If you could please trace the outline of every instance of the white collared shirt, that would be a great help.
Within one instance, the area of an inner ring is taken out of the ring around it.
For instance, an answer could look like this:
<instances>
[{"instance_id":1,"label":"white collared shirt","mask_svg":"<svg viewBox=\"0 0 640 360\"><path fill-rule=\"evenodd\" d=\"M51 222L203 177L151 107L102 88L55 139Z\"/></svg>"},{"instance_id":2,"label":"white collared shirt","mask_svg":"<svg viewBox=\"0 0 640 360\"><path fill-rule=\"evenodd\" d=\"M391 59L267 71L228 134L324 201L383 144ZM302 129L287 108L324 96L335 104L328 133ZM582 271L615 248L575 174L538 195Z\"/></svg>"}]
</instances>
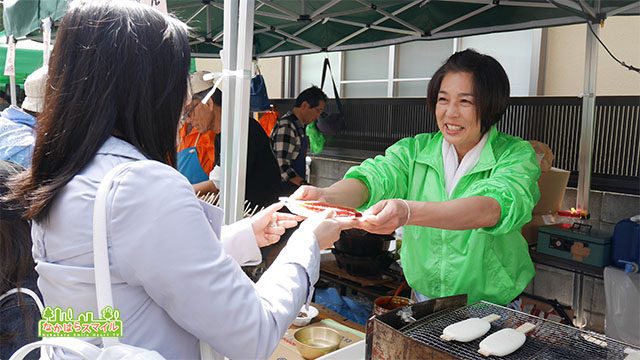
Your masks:
<instances>
[{"instance_id":1,"label":"white collared shirt","mask_svg":"<svg viewBox=\"0 0 640 360\"><path fill-rule=\"evenodd\" d=\"M458 155L455 147L446 141L443 136L442 145L442 151L445 173L445 182L447 194L451 196L460 179L472 169L478 162L482 151L488 139L488 132L486 132L477 144L463 157L462 161L458 162Z\"/></svg>"},{"instance_id":2,"label":"white collared shirt","mask_svg":"<svg viewBox=\"0 0 640 360\"><path fill-rule=\"evenodd\" d=\"M253 359L268 358L306 299L319 276L319 252L315 237L311 232L296 231L277 259L255 285L243 272L239 265L226 251L239 241L244 249L236 252L236 259L242 262L255 261L255 239L249 223L245 221L224 229L221 244L204 211L189 182L173 168L158 162L143 161L133 164L116 176L107 198L108 243L114 305L120 312L124 332L123 343L155 350L168 359L195 359L200 357L198 338L207 343L218 353L234 359ZM34 223L32 230L34 245L33 251L39 275L38 285L48 306L72 307L74 314L87 311L97 312L93 267L92 234L92 218L95 193L104 175L112 168L121 163L145 158L134 146L116 138L109 138L86 167L72 178L55 198L46 220Z\"/></svg>"}]
</instances>

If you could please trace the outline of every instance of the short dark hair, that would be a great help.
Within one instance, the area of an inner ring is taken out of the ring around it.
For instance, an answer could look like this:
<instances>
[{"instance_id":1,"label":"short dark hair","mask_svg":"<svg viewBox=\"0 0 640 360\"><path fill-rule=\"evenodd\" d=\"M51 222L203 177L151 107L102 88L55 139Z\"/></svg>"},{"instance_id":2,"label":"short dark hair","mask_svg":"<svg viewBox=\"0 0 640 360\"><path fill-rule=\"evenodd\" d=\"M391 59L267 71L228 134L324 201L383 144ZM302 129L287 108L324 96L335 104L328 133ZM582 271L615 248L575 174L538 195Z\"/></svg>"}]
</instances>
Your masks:
<instances>
[{"instance_id":1,"label":"short dark hair","mask_svg":"<svg viewBox=\"0 0 640 360\"><path fill-rule=\"evenodd\" d=\"M148 6L132 1L86 1L73 1L61 22L50 62L45 97L45 107L39 118L32 167L26 176L18 176L12 184L12 196L25 204L26 218L39 220L46 215L54 198L67 183L92 160L103 143L111 136L116 136L130 143L148 158L175 166L177 125L187 92L190 52L186 25Z\"/></svg>"},{"instance_id":2,"label":"short dark hair","mask_svg":"<svg viewBox=\"0 0 640 360\"><path fill-rule=\"evenodd\" d=\"M472 74L473 80L473 89L478 117L481 123L481 133L486 133L491 127L501 119L506 110L508 104L510 93L509 79L504 69L497 60L488 55L481 54L472 49L468 49L454 54L437 70L428 84L427 95L427 102L431 111L434 113L442 81L446 74L464 72Z\"/></svg>"},{"instance_id":3,"label":"short dark hair","mask_svg":"<svg viewBox=\"0 0 640 360\"><path fill-rule=\"evenodd\" d=\"M316 86L313 86L306 89L299 94L295 101L294 107L300 107L305 101L313 108L318 106L320 101L324 101L326 103L328 98L326 94L322 90Z\"/></svg>"}]
</instances>

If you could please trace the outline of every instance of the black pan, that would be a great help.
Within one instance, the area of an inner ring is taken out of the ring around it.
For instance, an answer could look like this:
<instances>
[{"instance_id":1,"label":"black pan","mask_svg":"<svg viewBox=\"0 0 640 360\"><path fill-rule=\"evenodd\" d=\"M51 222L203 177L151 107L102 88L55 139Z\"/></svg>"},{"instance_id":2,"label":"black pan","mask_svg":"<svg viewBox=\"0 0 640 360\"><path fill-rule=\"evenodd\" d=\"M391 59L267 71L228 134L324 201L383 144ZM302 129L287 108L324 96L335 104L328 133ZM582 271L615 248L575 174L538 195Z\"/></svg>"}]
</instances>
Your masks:
<instances>
[{"instance_id":1,"label":"black pan","mask_svg":"<svg viewBox=\"0 0 640 360\"><path fill-rule=\"evenodd\" d=\"M342 232L339 240L333 245L336 249L343 253L355 256L374 256L382 254L388 251L390 243L394 238L392 235L386 235L372 234L360 229L351 229Z\"/></svg>"}]
</instances>

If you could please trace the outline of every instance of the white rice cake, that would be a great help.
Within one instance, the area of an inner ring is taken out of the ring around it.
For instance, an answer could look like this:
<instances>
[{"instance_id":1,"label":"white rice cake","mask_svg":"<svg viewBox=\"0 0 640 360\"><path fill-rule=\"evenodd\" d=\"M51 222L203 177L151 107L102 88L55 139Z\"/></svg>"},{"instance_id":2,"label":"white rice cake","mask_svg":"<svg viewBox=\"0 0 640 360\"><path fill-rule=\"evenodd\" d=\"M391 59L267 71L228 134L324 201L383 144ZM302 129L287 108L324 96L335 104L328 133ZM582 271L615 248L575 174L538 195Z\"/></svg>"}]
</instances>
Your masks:
<instances>
[{"instance_id":1,"label":"white rice cake","mask_svg":"<svg viewBox=\"0 0 640 360\"><path fill-rule=\"evenodd\" d=\"M492 334L480 342L478 352L485 356L505 356L514 352L524 345L526 341L526 336L525 334L535 328L535 325L530 323L526 323L515 329L509 328L503 329Z\"/></svg>"},{"instance_id":2,"label":"white rice cake","mask_svg":"<svg viewBox=\"0 0 640 360\"><path fill-rule=\"evenodd\" d=\"M490 323L500 318L500 315L492 314L482 318L470 318L447 326L443 331L441 338L446 341L450 341L469 342L479 338L486 334L490 329Z\"/></svg>"}]
</instances>

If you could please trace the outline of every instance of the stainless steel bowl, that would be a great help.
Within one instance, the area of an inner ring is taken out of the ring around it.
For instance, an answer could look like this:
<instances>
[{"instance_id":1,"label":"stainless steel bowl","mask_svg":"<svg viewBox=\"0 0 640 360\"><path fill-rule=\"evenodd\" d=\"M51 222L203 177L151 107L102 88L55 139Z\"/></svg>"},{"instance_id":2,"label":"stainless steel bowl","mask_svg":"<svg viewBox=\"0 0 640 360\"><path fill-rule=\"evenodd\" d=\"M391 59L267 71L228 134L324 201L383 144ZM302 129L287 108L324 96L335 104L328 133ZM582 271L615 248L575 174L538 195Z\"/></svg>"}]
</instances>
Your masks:
<instances>
[{"instance_id":1,"label":"stainless steel bowl","mask_svg":"<svg viewBox=\"0 0 640 360\"><path fill-rule=\"evenodd\" d=\"M294 333L294 337L297 349L305 359L314 359L331 352L337 349L341 343L342 337L337 331L326 327L312 326L299 329Z\"/></svg>"}]
</instances>

